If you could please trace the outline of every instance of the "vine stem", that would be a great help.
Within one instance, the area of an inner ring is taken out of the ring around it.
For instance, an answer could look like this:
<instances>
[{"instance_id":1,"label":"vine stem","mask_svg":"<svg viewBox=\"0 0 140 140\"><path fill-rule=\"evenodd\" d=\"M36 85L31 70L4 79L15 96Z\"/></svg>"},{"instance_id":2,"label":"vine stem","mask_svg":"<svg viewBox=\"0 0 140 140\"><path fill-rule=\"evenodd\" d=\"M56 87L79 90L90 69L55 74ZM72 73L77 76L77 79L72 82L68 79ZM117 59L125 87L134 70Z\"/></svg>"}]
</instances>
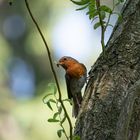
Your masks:
<instances>
[{"instance_id":1,"label":"vine stem","mask_svg":"<svg viewBox=\"0 0 140 140\"><path fill-rule=\"evenodd\" d=\"M105 30L104 24L101 17L100 8L100 0L96 0L96 5L98 12L99 17L99 21L101 25L101 42L103 54L105 57L105 44L104 40Z\"/></svg>"},{"instance_id":2,"label":"vine stem","mask_svg":"<svg viewBox=\"0 0 140 140\"><path fill-rule=\"evenodd\" d=\"M64 134L67 139L68 140L69 140L69 138L66 132L62 123L61 124L62 119L60 114L59 113L60 125L64 131ZM59 103L56 96L54 94L54 97L56 101L56 107L59 111L59 108L58 103Z\"/></svg>"},{"instance_id":3,"label":"vine stem","mask_svg":"<svg viewBox=\"0 0 140 140\"><path fill-rule=\"evenodd\" d=\"M58 91L59 96L59 100L61 104L67 119L69 124L70 130L70 140L72 140L72 132L73 130L72 123L69 116L64 104L62 100L62 96L59 84L56 73L54 68L52 59L50 51L48 45L42 32L38 24L33 15L31 11L27 0L25 0L26 7L30 16L36 27L45 45L47 52L51 68L51 70L53 74L56 84Z\"/></svg>"},{"instance_id":4,"label":"vine stem","mask_svg":"<svg viewBox=\"0 0 140 140\"><path fill-rule=\"evenodd\" d=\"M105 27L104 28L105 32L109 24L111 18L112 12L110 13L109 14L108 19ZM112 11L114 11L115 7L115 3L114 0L113 1L113 6Z\"/></svg>"}]
</instances>

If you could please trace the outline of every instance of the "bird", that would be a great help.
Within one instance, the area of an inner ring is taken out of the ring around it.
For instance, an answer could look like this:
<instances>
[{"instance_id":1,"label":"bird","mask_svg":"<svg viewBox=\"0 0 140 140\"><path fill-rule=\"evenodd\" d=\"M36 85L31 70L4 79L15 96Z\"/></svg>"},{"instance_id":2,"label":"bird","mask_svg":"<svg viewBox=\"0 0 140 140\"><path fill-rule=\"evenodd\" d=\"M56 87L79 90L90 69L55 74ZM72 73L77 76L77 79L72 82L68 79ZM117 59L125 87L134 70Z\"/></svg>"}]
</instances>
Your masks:
<instances>
[{"instance_id":1,"label":"bird","mask_svg":"<svg viewBox=\"0 0 140 140\"><path fill-rule=\"evenodd\" d=\"M71 101L72 100L73 107L72 112L72 117L75 117L76 118L79 112L81 105L82 100L82 96L81 91L83 87L86 82L87 76L87 70L84 64L83 64L79 62L75 59L69 56L62 56L64 57L60 58L57 64L58 67L61 66L63 67L66 73L65 74L66 85L67 89L68 97Z\"/></svg>"}]
</instances>

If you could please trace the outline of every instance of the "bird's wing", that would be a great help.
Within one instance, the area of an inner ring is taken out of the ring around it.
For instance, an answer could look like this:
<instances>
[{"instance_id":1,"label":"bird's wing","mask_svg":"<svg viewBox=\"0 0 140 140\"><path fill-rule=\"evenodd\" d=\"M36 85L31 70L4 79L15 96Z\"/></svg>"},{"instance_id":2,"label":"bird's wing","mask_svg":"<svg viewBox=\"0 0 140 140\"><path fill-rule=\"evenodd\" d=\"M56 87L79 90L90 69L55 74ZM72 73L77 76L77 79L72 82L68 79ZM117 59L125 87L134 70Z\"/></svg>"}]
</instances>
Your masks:
<instances>
[{"instance_id":1,"label":"bird's wing","mask_svg":"<svg viewBox=\"0 0 140 140\"><path fill-rule=\"evenodd\" d=\"M71 83L71 79L69 75L67 74L65 74L66 84L67 88L68 98L71 99L73 97L71 91L70 87Z\"/></svg>"}]
</instances>

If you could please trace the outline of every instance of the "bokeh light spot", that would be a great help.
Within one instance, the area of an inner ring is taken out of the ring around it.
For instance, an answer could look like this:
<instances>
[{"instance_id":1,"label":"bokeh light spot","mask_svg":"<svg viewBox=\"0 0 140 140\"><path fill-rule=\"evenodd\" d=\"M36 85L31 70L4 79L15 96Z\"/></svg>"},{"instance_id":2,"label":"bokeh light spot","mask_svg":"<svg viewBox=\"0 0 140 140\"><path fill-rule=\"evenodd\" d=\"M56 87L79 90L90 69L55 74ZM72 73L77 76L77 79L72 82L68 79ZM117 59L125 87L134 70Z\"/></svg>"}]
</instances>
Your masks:
<instances>
[{"instance_id":1,"label":"bokeh light spot","mask_svg":"<svg viewBox=\"0 0 140 140\"><path fill-rule=\"evenodd\" d=\"M4 34L8 39L12 39L13 40L17 39L23 35L25 31L25 23L22 17L18 15L11 15L13 16L8 16L5 20L3 24L3 30Z\"/></svg>"},{"instance_id":2,"label":"bokeh light spot","mask_svg":"<svg viewBox=\"0 0 140 140\"><path fill-rule=\"evenodd\" d=\"M91 23L87 17L86 16L82 16L84 15L83 13L79 13L74 11L74 12L67 13L57 22L56 26L53 31L52 37L53 43L54 48L55 46L56 51L58 54L58 56L66 55L73 56L73 57L83 59L83 56L89 56L95 52L98 53L96 52L100 51L99 42L96 41L99 40L100 40L99 35L94 32L93 33L93 28ZM93 51L94 50L96 51Z\"/></svg>"},{"instance_id":3,"label":"bokeh light spot","mask_svg":"<svg viewBox=\"0 0 140 140\"><path fill-rule=\"evenodd\" d=\"M33 71L31 67L27 65L24 61L18 58L14 59L11 63L10 74L10 81L11 79L10 85L13 95L18 99L28 99L32 97L33 97L35 89L35 79Z\"/></svg>"}]
</instances>

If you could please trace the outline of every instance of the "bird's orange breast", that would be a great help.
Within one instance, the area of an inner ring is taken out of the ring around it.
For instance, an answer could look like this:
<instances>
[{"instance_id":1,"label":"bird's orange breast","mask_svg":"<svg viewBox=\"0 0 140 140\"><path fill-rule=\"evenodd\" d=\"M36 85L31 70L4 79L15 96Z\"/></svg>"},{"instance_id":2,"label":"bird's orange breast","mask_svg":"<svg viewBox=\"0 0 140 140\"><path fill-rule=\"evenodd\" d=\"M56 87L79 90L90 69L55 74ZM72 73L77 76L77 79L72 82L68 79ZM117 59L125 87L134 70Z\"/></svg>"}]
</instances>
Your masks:
<instances>
[{"instance_id":1,"label":"bird's orange breast","mask_svg":"<svg viewBox=\"0 0 140 140\"><path fill-rule=\"evenodd\" d=\"M79 79L81 77L86 73L86 69L84 65L79 63L77 64L75 64L71 66L67 69L66 73L70 75L71 77Z\"/></svg>"}]
</instances>

